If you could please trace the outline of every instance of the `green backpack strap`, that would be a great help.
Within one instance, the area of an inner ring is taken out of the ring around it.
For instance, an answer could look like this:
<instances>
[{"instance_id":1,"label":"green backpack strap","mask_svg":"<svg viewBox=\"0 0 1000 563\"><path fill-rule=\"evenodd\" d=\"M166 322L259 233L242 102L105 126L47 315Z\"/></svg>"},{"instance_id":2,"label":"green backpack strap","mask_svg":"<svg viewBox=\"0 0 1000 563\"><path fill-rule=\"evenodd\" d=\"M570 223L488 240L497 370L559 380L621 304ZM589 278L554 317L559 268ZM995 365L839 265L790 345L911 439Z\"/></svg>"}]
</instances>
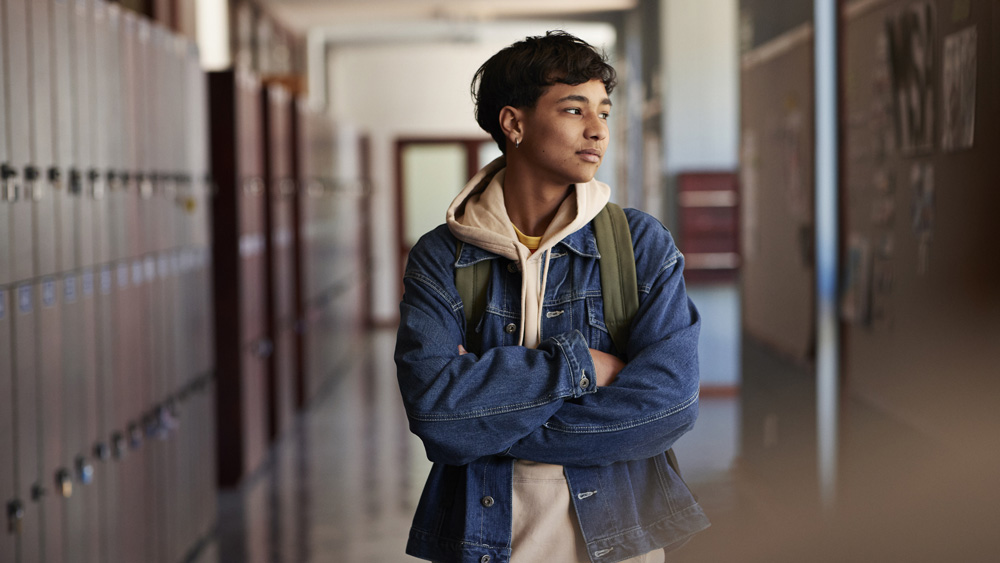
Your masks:
<instances>
[{"instance_id":1,"label":"green backpack strap","mask_svg":"<svg viewBox=\"0 0 1000 563\"><path fill-rule=\"evenodd\" d=\"M601 255L599 263L605 322L612 340L618 352L625 355L631 327L631 323L638 309L638 289L634 250L627 218L621 207L609 202L595 218L593 224L598 250ZM680 476L680 468L675 454L671 447L666 453L668 464Z\"/></svg>"},{"instance_id":2,"label":"green backpack strap","mask_svg":"<svg viewBox=\"0 0 1000 563\"><path fill-rule=\"evenodd\" d=\"M599 263L604 310L605 323L615 347L621 354L625 354L630 332L631 322L638 309L638 290L634 252L630 231L626 215L620 206L609 202L594 219L593 224L598 250L601 256Z\"/></svg>"},{"instance_id":3,"label":"green backpack strap","mask_svg":"<svg viewBox=\"0 0 1000 563\"><path fill-rule=\"evenodd\" d=\"M481 356L482 350L481 334L475 330L485 311L488 282L490 276L492 260L483 260L470 266L456 268L455 277L456 288L462 301L466 323L466 350ZM456 259L460 256L463 244L459 240L456 252Z\"/></svg>"}]
</instances>

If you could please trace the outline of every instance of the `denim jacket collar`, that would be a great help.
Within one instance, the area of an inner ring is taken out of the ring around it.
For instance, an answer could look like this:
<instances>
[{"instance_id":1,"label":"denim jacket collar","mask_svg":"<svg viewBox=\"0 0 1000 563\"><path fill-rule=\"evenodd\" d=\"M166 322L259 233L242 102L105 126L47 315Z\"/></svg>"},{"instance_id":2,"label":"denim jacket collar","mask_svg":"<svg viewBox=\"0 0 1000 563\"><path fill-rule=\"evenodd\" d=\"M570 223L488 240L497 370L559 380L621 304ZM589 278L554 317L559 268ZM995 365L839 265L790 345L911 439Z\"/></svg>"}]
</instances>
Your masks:
<instances>
[{"instance_id":1,"label":"denim jacket collar","mask_svg":"<svg viewBox=\"0 0 1000 563\"><path fill-rule=\"evenodd\" d=\"M595 236L591 224L588 224L562 239L554 248L561 246L582 257L600 259ZM473 265L484 260L499 258L496 254L470 244L463 244L453 265L459 268ZM558 256L554 253L553 258Z\"/></svg>"}]
</instances>

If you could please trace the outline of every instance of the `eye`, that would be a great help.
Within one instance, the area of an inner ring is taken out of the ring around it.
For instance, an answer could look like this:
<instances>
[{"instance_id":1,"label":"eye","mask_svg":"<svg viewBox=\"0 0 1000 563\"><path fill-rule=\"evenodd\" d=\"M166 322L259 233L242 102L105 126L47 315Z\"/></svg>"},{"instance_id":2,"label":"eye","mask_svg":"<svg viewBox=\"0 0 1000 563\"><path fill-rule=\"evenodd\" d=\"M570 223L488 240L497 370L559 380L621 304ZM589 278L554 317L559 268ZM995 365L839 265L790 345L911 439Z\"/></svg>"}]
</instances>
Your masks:
<instances>
[{"instance_id":1,"label":"eye","mask_svg":"<svg viewBox=\"0 0 1000 563\"><path fill-rule=\"evenodd\" d=\"M578 108L568 108L563 111L576 115L581 115L582 111Z\"/></svg>"},{"instance_id":2,"label":"eye","mask_svg":"<svg viewBox=\"0 0 1000 563\"><path fill-rule=\"evenodd\" d=\"M606 120L610 117L610 113L608 112L600 112L599 115L601 119Z\"/></svg>"}]
</instances>

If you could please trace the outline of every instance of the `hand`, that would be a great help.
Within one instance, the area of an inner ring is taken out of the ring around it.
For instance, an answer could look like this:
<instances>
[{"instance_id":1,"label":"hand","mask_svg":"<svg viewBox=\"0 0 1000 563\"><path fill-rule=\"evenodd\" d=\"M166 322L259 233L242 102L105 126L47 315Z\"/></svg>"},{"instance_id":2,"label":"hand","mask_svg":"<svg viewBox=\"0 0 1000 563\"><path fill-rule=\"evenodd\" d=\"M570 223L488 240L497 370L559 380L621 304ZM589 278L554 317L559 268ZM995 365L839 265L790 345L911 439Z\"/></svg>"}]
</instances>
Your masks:
<instances>
[{"instance_id":1,"label":"hand","mask_svg":"<svg viewBox=\"0 0 1000 563\"><path fill-rule=\"evenodd\" d=\"M459 353L460 355L464 355L468 354L468 352L461 344L459 345L458 346Z\"/></svg>"},{"instance_id":2,"label":"hand","mask_svg":"<svg viewBox=\"0 0 1000 563\"><path fill-rule=\"evenodd\" d=\"M609 385L616 379L618 374L626 365L617 356L593 349L589 349L594 363L596 372L595 377L597 386L605 386Z\"/></svg>"}]
</instances>

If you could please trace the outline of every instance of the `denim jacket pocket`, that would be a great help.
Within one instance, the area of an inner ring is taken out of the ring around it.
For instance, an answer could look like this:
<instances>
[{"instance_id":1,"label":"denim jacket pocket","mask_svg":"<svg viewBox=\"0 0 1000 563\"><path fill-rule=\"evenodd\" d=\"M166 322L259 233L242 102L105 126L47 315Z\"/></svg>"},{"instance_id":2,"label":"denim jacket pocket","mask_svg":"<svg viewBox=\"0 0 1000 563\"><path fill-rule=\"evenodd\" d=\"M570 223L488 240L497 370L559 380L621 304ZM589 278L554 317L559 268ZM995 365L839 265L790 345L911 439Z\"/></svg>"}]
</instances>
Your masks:
<instances>
[{"instance_id":1,"label":"denim jacket pocket","mask_svg":"<svg viewBox=\"0 0 1000 563\"><path fill-rule=\"evenodd\" d=\"M612 341L611 342L610 334L605 323L604 316L603 298L599 296L590 296L585 299L586 314L588 321L588 329L587 334L588 342L591 348L618 355Z\"/></svg>"}]
</instances>

